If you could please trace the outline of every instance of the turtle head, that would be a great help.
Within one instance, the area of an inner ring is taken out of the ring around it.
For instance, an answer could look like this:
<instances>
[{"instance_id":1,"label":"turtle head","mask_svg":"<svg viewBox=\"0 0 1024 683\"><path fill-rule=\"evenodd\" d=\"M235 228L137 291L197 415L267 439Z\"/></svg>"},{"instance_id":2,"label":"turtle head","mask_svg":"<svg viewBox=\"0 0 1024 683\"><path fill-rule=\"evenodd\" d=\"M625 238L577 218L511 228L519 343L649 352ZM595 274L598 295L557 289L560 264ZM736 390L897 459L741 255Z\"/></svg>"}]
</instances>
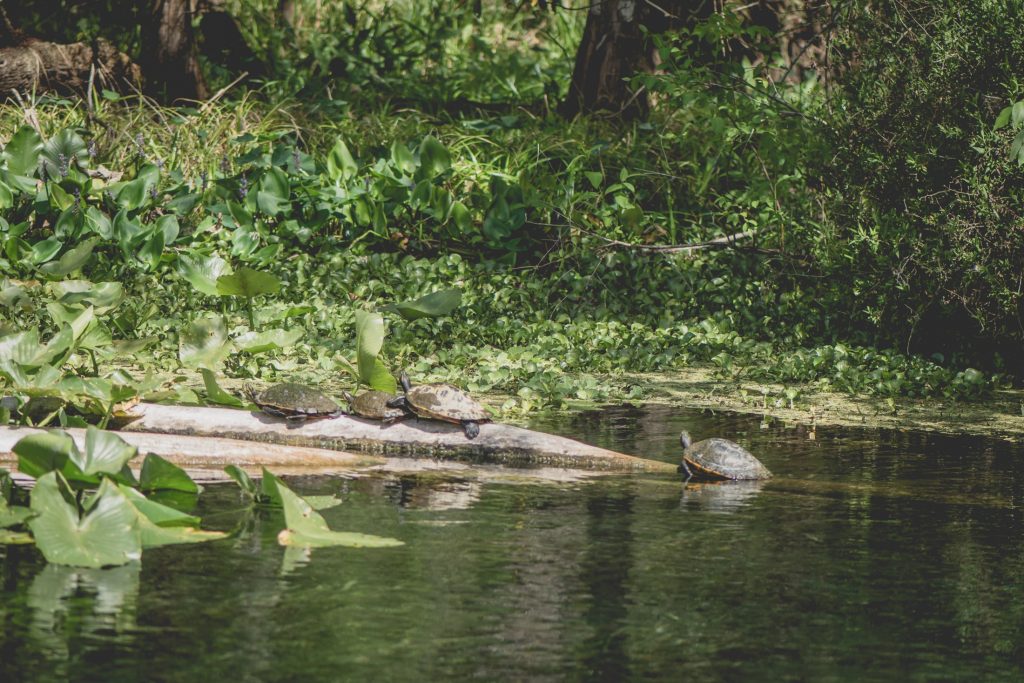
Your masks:
<instances>
[{"instance_id":1,"label":"turtle head","mask_svg":"<svg viewBox=\"0 0 1024 683\"><path fill-rule=\"evenodd\" d=\"M408 393L411 389L411 384L409 379L407 373L403 371L400 377L400 383L402 387L404 392Z\"/></svg>"},{"instance_id":2,"label":"turtle head","mask_svg":"<svg viewBox=\"0 0 1024 683\"><path fill-rule=\"evenodd\" d=\"M680 441L681 445L684 450L690 447L692 440L690 435L688 431L684 430L680 432Z\"/></svg>"},{"instance_id":3,"label":"turtle head","mask_svg":"<svg viewBox=\"0 0 1024 683\"><path fill-rule=\"evenodd\" d=\"M355 399L355 396L347 391L343 391L343 396L348 403L353 403Z\"/></svg>"}]
</instances>

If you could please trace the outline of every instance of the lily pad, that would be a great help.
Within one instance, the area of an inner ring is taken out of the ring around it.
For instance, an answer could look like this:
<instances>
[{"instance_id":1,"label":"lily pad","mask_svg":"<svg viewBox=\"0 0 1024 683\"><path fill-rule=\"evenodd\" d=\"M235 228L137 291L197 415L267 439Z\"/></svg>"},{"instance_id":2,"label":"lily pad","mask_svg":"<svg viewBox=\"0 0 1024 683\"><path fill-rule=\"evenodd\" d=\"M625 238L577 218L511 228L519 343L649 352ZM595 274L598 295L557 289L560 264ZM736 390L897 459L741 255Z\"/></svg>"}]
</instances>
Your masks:
<instances>
[{"instance_id":1,"label":"lily pad","mask_svg":"<svg viewBox=\"0 0 1024 683\"><path fill-rule=\"evenodd\" d=\"M218 277L216 283L217 294L224 295L240 296L250 299L258 295L277 293L281 287L281 281L273 274L244 267L231 274Z\"/></svg>"},{"instance_id":2,"label":"lily pad","mask_svg":"<svg viewBox=\"0 0 1024 683\"><path fill-rule=\"evenodd\" d=\"M94 568L125 564L141 557L142 545L138 524L138 512L112 481L105 479L88 503L86 512L82 513L68 500L70 496L66 481L55 471L39 478L31 494L31 508L39 515L28 522L38 547L48 561L53 563Z\"/></svg>"},{"instance_id":3,"label":"lily pad","mask_svg":"<svg viewBox=\"0 0 1024 683\"><path fill-rule=\"evenodd\" d=\"M179 353L179 357L183 365L190 367L204 367L213 369L220 365L231 352L232 344L228 337L227 328L222 317L212 315L195 320L182 331Z\"/></svg>"},{"instance_id":4,"label":"lily pad","mask_svg":"<svg viewBox=\"0 0 1024 683\"><path fill-rule=\"evenodd\" d=\"M279 482L278 489L281 498L287 527L278 536L278 541L281 545L307 547L324 547L337 546L371 548L393 547L405 544L397 539L354 532L339 532L331 530L322 516L305 500Z\"/></svg>"},{"instance_id":5,"label":"lily pad","mask_svg":"<svg viewBox=\"0 0 1024 683\"><path fill-rule=\"evenodd\" d=\"M232 272L227 262L223 259L215 255L203 257L199 256L192 258L182 254L178 259L177 268L180 275L190 282L200 293L212 296L216 296L220 294L217 287L218 278Z\"/></svg>"}]
</instances>

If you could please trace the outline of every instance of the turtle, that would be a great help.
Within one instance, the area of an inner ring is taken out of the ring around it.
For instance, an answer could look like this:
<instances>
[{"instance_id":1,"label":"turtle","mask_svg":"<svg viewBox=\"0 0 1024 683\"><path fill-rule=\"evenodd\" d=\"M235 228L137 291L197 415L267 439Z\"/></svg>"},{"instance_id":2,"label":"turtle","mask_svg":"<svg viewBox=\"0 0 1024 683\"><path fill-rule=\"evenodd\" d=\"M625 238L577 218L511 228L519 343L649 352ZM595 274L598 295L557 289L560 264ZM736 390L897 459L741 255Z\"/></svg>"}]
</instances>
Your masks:
<instances>
[{"instance_id":1,"label":"turtle","mask_svg":"<svg viewBox=\"0 0 1024 683\"><path fill-rule=\"evenodd\" d=\"M421 417L461 424L468 439L474 439L479 433L479 423L489 421L490 417L483 407L466 393L456 387L446 384L429 384L412 387L407 375L403 373L400 379L404 394L388 402L388 407L402 407Z\"/></svg>"},{"instance_id":2,"label":"turtle","mask_svg":"<svg viewBox=\"0 0 1024 683\"><path fill-rule=\"evenodd\" d=\"M259 393L250 385L246 385L245 389L251 400L263 411L271 415L286 418L290 424L300 424L310 418L334 418L343 414L342 409L329 397L315 388L292 382L284 382L270 387Z\"/></svg>"},{"instance_id":3,"label":"turtle","mask_svg":"<svg viewBox=\"0 0 1024 683\"><path fill-rule=\"evenodd\" d=\"M752 480L768 479L773 475L757 458L737 443L721 438L712 438L693 443L687 430L680 433L680 442L684 450L680 470L686 473L688 479L694 476L715 479Z\"/></svg>"},{"instance_id":4,"label":"turtle","mask_svg":"<svg viewBox=\"0 0 1024 683\"><path fill-rule=\"evenodd\" d=\"M370 390L354 396L348 392L344 392L344 396L349 405L349 413L357 416L375 420L380 420L387 424L406 417L410 414L407 410L401 407L390 407L388 403L399 397L391 393L375 390Z\"/></svg>"}]
</instances>

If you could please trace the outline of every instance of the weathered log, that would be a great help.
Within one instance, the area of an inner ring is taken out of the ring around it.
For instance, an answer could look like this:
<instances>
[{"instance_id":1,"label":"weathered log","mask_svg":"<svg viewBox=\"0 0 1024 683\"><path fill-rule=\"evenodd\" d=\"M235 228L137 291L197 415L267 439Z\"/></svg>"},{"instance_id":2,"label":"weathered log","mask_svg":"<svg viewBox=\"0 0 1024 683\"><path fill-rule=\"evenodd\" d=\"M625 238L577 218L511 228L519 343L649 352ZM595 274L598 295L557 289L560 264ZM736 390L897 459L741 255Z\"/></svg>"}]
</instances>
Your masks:
<instances>
[{"instance_id":1,"label":"weathered log","mask_svg":"<svg viewBox=\"0 0 1024 683\"><path fill-rule=\"evenodd\" d=\"M283 419L241 410L164 405L144 403L131 408L120 421L123 433L137 431L196 436L213 436L303 447L325 448L395 456L443 458L470 462L532 467L541 466L591 470L676 473L676 464L639 458L596 447L562 437L495 423L480 424L480 434L473 440L467 439L461 427L443 422L411 419L390 425L348 416L307 422L297 427L290 426Z\"/></svg>"},{"instance_id":2,"label":"weathered log","mask_svg":"<svg viewBox=\"0 0 1024 683\"><path fill-rule=\"evenodd\" d=\"M120 92L128 92L141 81L140 69L128 56L115 49L110 43L100 39L93 44L83 43L62 44L36 40L28 40L18 45L0 48L0 98L6 98L13 91L24 94L44 91L84 96L88 90L91 76L96 86Z\"/></svg>"}]
</instances>

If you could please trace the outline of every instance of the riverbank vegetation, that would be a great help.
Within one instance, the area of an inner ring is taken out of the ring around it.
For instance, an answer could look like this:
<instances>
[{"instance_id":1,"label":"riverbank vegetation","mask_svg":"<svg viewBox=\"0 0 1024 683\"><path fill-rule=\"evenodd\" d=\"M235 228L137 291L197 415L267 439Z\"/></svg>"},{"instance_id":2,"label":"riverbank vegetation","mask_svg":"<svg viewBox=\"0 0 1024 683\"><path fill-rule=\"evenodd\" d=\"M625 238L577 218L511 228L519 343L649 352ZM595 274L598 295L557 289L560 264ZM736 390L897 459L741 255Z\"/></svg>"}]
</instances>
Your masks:
<instances>
[{"instance_id":1,"label":"riverbank vegetation","mask_svg":"<svg viewBox=\"0 0 1024 683\"><path fill-rule=\"evenodd\" d=\"M301 380L347 388L399 371L507 396L502 409L512 412L561 407L568 401L641 400L648 388L622 375L708 366L724 378L744 377L785 386L779 400L800 402L800 386L880 397L974 398L1019 381L1023 368L1019 141L1021 49L1013 3L794 3L771 17L728 5L650 36L660 67L628 81L645 110L564 115L576 46L585 40L587 7L507 4L383 3L378 7L294 2L286 20L273 2L232 5L260 67L231 69L208 52L201 65L212 97L174 105L93 85L83 99L28 92L0 108L0 238L2 246L0 373L6 383L3 412L35 423L97 421L134 396L181 402L230 402L204 367L229 380ZM84 13L74 33L95 29L131 55L141 39L132 17ZM369 366L357 351L357 312L382 312ZM421 315L394 305L444 291L448 305ZM14 17L33 32L60 32L30 10Z\"/></svg>"}]
</instances>

